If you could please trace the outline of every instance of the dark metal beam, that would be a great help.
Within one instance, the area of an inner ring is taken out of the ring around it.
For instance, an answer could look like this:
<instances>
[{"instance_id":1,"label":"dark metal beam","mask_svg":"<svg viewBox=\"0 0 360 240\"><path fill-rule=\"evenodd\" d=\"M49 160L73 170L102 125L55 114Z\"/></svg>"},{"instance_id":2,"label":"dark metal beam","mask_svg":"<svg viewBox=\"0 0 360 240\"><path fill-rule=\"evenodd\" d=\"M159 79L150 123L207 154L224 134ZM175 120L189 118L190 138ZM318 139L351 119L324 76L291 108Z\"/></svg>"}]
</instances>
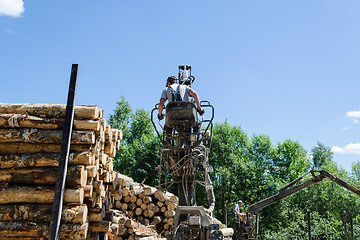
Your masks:
<instances>
[{"instance_id":1,"label":"dark metal beam","mask_svg":"<svg viewBox=\"0 0 360 240\"><path fill-rule=\"evenodd\" d=\"M343 211L344 219L344 224L343 222L344 226L344 240L348 240L347 227L347 216L346 211Z\"/></svg>"},{"instance_id":2,"label":"dark metal beam","mask_svg":"<svg viewBox=\"0 0 360 240\"><path fill-rule=\"evenodd\" d=\"M310 215L310 211L308 208L307 213L307 219L308 233L308 239L311 240L311 220Z\"/></svg>"},{"instance_id":3,"label":"dark metal beam","mask_svg":"<svg viewBox=\"0 0 360 240\"><path fill-rule=\"evenodd\" d=\"M70 147L74 116L74 110L77 80L78 76L78 64L72 64L71 74L68 95L65 120L64 125L63 135L61 148L59 165L56 185L55 189L54 204L53 202L52 214L49 237L50 240L55 240L59 239L59 232L60 224L64 193L65 189L65 184L67 169Z\"/></svg>"}]
</instances>

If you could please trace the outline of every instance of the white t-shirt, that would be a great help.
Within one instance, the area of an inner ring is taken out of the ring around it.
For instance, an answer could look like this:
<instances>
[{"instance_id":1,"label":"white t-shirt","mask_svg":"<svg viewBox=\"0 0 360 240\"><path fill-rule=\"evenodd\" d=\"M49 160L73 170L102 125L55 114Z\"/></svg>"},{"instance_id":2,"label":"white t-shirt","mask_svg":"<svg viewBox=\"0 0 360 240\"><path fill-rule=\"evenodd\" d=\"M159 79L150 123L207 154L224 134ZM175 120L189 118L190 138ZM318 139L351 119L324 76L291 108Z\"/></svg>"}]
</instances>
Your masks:
<instances>
[{"instance_id":1,"label":"white t-shirt","mask_svg":"<svg viewBox=\"0 0 360 240\"><path fill-rule=\"evenodd\" d=\"M173 101L172 96L172 91L168 88L171 88L176 92L179 85L179 91L183 102L184 101L192 101L192 97L189 94L189 92L191 88L186 85L180 85L176 83L175 83L171 85L170 86L165 88L162 92L161 97L162 98L171 102Z\"/></svg>"}]
</instances>

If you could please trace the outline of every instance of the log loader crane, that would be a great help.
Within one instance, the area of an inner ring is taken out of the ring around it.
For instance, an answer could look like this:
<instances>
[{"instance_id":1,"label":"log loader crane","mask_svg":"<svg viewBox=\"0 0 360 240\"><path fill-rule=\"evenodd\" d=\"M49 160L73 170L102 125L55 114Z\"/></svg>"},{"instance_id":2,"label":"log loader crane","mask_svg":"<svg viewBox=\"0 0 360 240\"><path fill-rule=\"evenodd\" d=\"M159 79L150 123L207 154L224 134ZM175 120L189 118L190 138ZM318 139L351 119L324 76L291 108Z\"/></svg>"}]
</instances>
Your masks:
<instances>
[{"instance_id":1,"label":"log loader crane","mask_svg":"<svg viewBox=\"0 0 360 240\"><path fill-rule=\"evenodd\" d=\"M244 224L239 222L238 227L240 231L242 239L250 240L251 239L257 240L259 235L258 231L259 225L259 211L264 208L270 205L279 201L284 198L297 192L305 188L321 181L325 179L328 179L343 187L360 196L360 190L357 188L347 183L334 175L331 174L326 171L322 170L317 171L311 170L310 172L296 179L282 188L278 193L270 197L253 204L248 207L247 212L247 218L248 224ZM312 174L312 178L300 184L294 185L304 178L307 174Z\"/></svg>"},{"instance_id":2,"label":"log loader crane","mask_svg":"<svg viewBox=\"0 0 360 240\"><path fill-rule=\"evenodd\" d=\"M163 144L160 150L161 155L160 164L158 168L160 188L166 190L173 184L177 184L178 191L179 203L174 219L174 224L167 238L169 240L183 240L187 239L206 240L210 240L231 239L232 229L220 229L220 224L212 221L215 199L213 188L209 173L213 171L208 158L211 144L214 113L214 107L207 101L201 101L201 107L205 109L210 118L199 117L195 103L191 101L186 102L182 101L174 101L167 104L165 108L165 124L163 128L159 120L159 126L163 129L162 134L160 134L154 121L154 113L158 108L157 104L151 113L151 119L158 136ZM178 76L179 83L190 87L196 78L191 73L191 66L187 65L180 65ZM204 185L209 203L209 208L205 208L201 206L196 206L196 201L195 192L197 184ZM165 128L173 129L170 134Z\"/></svg>"}]
</instances>

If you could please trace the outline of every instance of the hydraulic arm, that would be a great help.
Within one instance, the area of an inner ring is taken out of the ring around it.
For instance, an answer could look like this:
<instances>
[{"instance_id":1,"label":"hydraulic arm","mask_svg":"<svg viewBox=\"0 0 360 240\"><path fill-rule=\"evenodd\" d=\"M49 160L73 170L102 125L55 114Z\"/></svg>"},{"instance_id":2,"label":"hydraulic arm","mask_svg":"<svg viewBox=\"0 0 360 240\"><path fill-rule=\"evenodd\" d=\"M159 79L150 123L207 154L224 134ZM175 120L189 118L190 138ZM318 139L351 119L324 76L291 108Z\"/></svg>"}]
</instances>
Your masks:
<instances>
[{"instance_id":1,"label":"hydraulic arm","mask_svg":"<svg viewBox=\"0 0 360 240\"><path fill-rule=\"evenodd\" d=\"M258 237L259 211L264 208L276 202L305 188L323 180L324 179L328 179L343 187L360 196L360 190L337 177L331 174L326 171L322 170L317 171L311 170L310 172L298 178L285 186L276 194L270 197L253 204L248 208L247 213L248 221L250 226L241 226L240 229L244 238L247 239L257 239ZM312 178L298 185L294 185L297 183L310 173L312 176Z\"/></svg>"}]
</instances>

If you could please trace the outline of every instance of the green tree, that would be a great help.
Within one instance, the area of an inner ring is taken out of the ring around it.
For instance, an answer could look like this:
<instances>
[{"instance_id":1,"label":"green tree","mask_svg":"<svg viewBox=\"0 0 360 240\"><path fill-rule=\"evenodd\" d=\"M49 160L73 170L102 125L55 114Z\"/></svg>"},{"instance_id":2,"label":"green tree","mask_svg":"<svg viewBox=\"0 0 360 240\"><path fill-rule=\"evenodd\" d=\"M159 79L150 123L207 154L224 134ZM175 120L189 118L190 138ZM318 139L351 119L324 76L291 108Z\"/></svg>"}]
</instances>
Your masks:
<instances>
[{"instance_id":1,"label":"green tree","mask_svg":"<svg viewBox=\"0 0 360 240\"><path fill-rule=\"evenodd\" d=\"M309 171L310 167L310 163L307 152L301 145L298 141L294 141L287 138L283 143L278 144L275 150L275 156L273 162L272 175L281 183L288 183L292 181Z\"/></svg>"},{"instance_id":2,"label":"green tree","mask_svg":"<svg viewBox=\"0 0 360 240\"><path fill-rule=\"evenodd\" d=\"M126 142L130 139L131 135L130 126L132 111L130 104L126 101L124 96L121 96L121 101L116 103L116 107L114 111L114 114L109 116L108 122L111 126L113 128L121 129L123 133L123 142Z\"/></svg>"},{"instance_id":3,"label":"green tree","mask_svg":"<svg viewBox=\"0 0 360 240\"><path fill-rule=\"evenodd\" d=\"M329 147L325 147L322 143L318 142L318 146L314 147L311 151L312 152L312 156L313 168L317 170L321 169L325 164L331 161L332 161L333 155L333 151L332 153Z\"/></svg>"},{"instance_id":4,"label":"green tree","mask_svg":"<svg viewBox=\"0 0 360 240\"><path fill-rule=\"evenodd\" d=\"M110 114L109 123L112 127L116 127L123 130L123 139L120 145L120 150L118 151L114 160L115 169L120 172L131 177L138 182L143 182L145 179L145 183L151 185L156 185L158 181L157 171L155 169L159 163L160 155L159 157L160 141L154 133L149 113L142 109L138 109L133 113L132 109L124 97L121 97L121 101L116 103L117 105L113 115Z\"/></svg>"}]
</instances>

